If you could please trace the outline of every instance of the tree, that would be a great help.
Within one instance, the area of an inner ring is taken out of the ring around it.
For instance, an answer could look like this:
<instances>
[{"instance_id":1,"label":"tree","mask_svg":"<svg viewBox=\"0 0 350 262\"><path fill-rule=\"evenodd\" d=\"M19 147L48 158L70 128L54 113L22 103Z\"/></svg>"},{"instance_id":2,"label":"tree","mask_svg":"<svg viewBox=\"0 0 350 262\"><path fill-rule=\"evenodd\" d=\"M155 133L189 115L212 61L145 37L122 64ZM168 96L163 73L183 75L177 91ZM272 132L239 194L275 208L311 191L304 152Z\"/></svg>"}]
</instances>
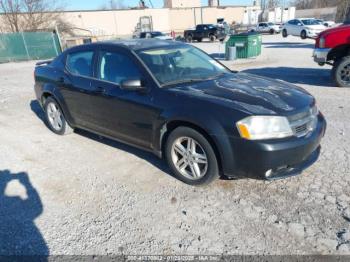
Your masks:
<instances>
[{"instance_id":1,"label":"tree","mask_svg":"<svg viewBox=\"0 0 350 262\"><path fill-rule=\"evenodd\" d=\"M6 31L7 30L13 32L19 32L20 28L20 18L19 14L21 10L20 0L0 0L0 11L3 15L3 20L6 22L2 25L2 29Z\"/></svg>"},{"instance_id":2,"label":"tree","mask_svg":"<svg viewBox=\"0 0 350 262\"><path fill-rule=\"evenodd\" d=\"M3 18L5 22L2 26L3 31L17 32L24 31L33 31L55 27L55 26L58 21L65 22L61 19L62 13L62 8L57 4L61 1L47 0L0 0L0 13L3 13Z\"/></svg>"}]
</instances>

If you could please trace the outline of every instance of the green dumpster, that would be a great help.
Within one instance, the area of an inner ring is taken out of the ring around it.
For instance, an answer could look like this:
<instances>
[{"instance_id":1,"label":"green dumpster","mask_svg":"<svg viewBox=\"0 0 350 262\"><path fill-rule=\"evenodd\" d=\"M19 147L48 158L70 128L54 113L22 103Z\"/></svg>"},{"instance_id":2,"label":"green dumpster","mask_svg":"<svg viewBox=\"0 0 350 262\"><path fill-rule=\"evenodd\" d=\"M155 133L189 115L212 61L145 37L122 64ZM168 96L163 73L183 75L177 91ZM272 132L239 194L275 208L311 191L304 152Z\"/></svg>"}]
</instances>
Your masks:
<instances>
[{"instance_id":1,"label":"green dumpster","mask_svg":"<svg viewBox=\"0 0 350 262\"><path fill-rule=\"evenodd\" d=\"M261 54L261 50L262 40L261 34L254 32L250 32L248 33L244 33L233 35L231 35L229 39L226 43L226 55L228 51L228 47L235 46L236 48L236 57L237 59L241 59L255 57L259 56Z\"/></svg>"}]
</instances>

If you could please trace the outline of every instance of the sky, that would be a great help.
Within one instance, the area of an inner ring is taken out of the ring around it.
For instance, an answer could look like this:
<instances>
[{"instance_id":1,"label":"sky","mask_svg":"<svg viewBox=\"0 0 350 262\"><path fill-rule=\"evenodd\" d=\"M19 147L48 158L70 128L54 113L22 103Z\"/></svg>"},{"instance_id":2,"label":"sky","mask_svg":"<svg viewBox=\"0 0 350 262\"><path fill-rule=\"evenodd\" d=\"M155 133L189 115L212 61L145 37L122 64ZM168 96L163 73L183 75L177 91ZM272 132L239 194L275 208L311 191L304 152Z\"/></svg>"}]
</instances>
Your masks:
<instances>
[{"instance_id":1,"label":"sky","mask_svg":"<svg viewBox=\"0 0 350 262\"><path fill-rule=\"evenodd\" d=\"M97 9L107 3L109 3L109 0L72 0L68 1L64 1L67 3L66 8L68 10L86 10ZM253 0L220 0L220 4L223 5L251 5L253 2ZM134 6L138 5L139 0L122 0L123 4L127 6ZM163 7L163 0L151 0L154 6L154 7L159 8ZM206 0L202 0L202 5L207 5L208 1ZM147 5L149 5L149 0L145 0Z\"/></svg>"}]
</instances>

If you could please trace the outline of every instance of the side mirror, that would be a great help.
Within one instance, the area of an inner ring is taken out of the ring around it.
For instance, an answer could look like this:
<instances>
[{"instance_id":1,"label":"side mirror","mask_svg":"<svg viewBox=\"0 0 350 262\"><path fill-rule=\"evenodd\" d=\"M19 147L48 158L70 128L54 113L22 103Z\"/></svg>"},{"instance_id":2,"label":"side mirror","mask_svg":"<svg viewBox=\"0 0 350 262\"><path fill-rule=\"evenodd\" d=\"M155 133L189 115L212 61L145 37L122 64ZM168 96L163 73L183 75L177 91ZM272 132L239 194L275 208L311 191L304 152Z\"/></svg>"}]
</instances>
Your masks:
<instances>
[{"instance_id":1,"label":"side mirror","mask_svg":"<svg viewBox=\"0 0 350 262\"><path fill-rule=\"evenodd\" d=\"M142 86L142 83L140 79L129 79L127 80L123 80L121 83L121 88L125 90L134 91L138 91L145 90L145 87Z\"/></svg>"}]
</instances>

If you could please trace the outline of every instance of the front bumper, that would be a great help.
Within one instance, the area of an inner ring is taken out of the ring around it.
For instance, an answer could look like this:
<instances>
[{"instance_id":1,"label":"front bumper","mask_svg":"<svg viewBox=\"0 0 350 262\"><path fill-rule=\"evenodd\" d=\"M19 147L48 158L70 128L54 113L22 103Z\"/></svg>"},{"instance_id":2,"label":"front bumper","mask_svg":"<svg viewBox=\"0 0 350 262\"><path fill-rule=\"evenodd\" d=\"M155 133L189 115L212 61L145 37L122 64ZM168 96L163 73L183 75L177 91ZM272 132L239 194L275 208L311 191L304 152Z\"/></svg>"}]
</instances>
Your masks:
<instances>
[{"instance_id":1,"label":"front bumper","mask_svg":"<svg viewBox=\"0 0 350 262\"><path fill-rule=\"evenodd\" d=\"M328 60L328 55L331 50L332 49L322 48L318 48L316 49L315 49L313 54L314 60L317 63L326 63Z\"/></svg>"},{"instance_id":2,"label":"front bumper","mask_svg":"<svg viewBox=\"0 0 350 262\"><path fill-rule=\"evenodd\" d=\"M322 115L319 115L317 128L312 133L305 137L299 138L294 137L281 140L277 139L275 140L253 141L246 140L239 138L231 138L230 141L235 160L229 168L232 172L224 172L226 176L231 177L240 178L245 177L258 179L271 180L283 178L300 174L305 169L312 165L318 159L320 152L320 143L326 131L326 122Z\"/></svg>"}]
</instances>

